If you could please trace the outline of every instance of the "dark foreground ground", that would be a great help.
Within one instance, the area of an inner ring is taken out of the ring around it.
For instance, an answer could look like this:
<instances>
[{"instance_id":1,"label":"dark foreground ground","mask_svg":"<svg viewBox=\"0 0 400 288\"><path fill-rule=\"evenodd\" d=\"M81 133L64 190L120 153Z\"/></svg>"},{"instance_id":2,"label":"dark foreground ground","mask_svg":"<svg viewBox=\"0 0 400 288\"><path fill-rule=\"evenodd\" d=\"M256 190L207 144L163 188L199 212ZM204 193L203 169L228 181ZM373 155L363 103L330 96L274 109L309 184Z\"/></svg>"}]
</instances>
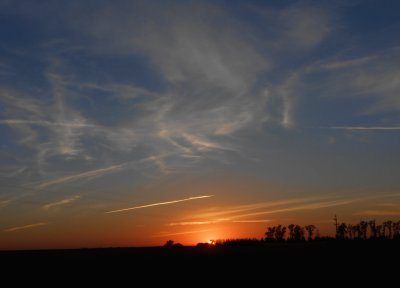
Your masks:
<instances>
[{"instance_id":1,"label":"dark foreground ground","mask_svg":"<svg viewBox=\"0 0 400 288\"><path fill-rule=\"evenodd\" d=\"M16 271L23 275L37 275L32 280L48 281L48 277L55 277L62 280L66 280L84 275L86 279L100 282L112 279L116 281L127 278L131 281L145 280L150 287L161 281L165 283L178 282L187 277L196 282L218 278L219 284L222 278L231 283L238 279L242 280L268 283L272 281L296 282L296 281L316 283L322 279L321 286L332 283L377 283L379 287L391 279L397 279L400 272L400 241L378 241L342 242L332 241L330 242L298 243L268 243L261 246L233 247L170 247L118 248L59 250L23 251L0 251L0 257L3 279Z\"/></svg>"}]
</instances>

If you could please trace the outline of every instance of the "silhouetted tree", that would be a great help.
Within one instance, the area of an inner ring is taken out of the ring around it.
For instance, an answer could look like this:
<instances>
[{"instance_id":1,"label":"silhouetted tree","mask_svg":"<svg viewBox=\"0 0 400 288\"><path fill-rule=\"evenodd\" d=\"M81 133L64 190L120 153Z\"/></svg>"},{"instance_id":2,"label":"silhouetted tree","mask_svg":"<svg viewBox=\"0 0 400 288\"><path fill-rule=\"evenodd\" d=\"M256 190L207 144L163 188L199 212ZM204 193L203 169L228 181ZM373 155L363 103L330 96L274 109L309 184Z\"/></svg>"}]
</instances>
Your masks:
<instances>
[{"instance_id":1,"label":"silhouetted tree","mask_svg":"<svg viewBox=\"0 0 400 288\"><path fill-rule=\"evenodd\" d=\"M289 235L289 239L292 241L301 241L305 240L304 235L304 228L296 224L290 224L288 227L290 232Z\"/></svg>"},{"instance_id":2,"label":"silhouetted tree","mask_svg":"<svg viewBox=\"0 0 400 288\"><path fill-rule=\"evenodd\" d=\"M276 240L281 242L284 241L284 237L286 232L286 227L281 225L278 225L275 230L275 238Z\"/></svg>"},{"instance_id":3,"label":"silhouetted tree","mask_svg":"<svg viewBox=\"0 0 400 288\"><path fill-rule=\"evenodd\" d=\"M289 226L288 224L289 234L289 240L294 240L295 236L295 234L294 229L296 225L294 224L290 224Z\"/></svg>"},{"instance_id":4,"label":"silhouetted tree","mask_svg":"<svg viewBox=\"0 0 400 288\"><path fill-rule=\"evenodd\" d=\"M216 246L226 246L233 247L238 246L236 247L245 246L257 246L262 244L262 241L258 240L260 239L252 238L245 238L241 239L232 239L216 240L215 245Z\"/></svg>"},{"instance_id":5,"label":"silhouetted tree","mask_svg":"<svg viewBox=\"0 0 400 288\"><path fill-rule=\"evenodd\" d=\"M396 221L398 222L395 222L391 225L393 225L393 239L398 239L400 236L400 221Z\"/></svg>"},{"instance_id":6,"label":"silhouetted tree","mask_svg":"<svg viewBox=\"0 0 400 288\"><path fill-rule=\"evenodd\" d=\"M306 225L305 228L308 234L308 241L312 240L313 233L316 228L314 225Z\"/></svg>"},{"instance_id":7,"label":"silhouetted tree","mask_svg":"<svg viewBox=\"0 0 400 288\"><path fill-rule=\"evenodd\" d=\"M364 239L365 241L367 238L367 234L368 222L364 221L360 221L359 225L360 229L360 238Z\"/></svg>"},{"instance_id":8,"label":"silhouetted tree","mask_svg":"<svg viewBox=\"0 0 400 288\"><path fill-rule=\"evenodd\" d=\"M277 225L279 226L268 227L266 232L265 233L265 241L269 242L274 241L284 241L284 237L286 232L286 227L281 225Z\"/></svg>"},{"instance_id":9,"label":"silhouetted tree","mask_svg":"<svg viewBox=\"0 0 400 288\"><path fill-rule=\"evenodd\" d=\"M268 227L266 232L265 233L266 238L264 239L269 242L270 242L274 240L276 227L274 226L272 227Z\"/></svg>"},{"instance_id":10,"label":"silhouetted tree","mask_svg":"<svg viewBox=\"0 0 400 288\"><path fill-rule=\"evenodd\" d=\"M386 232L385 234L386 227L388 230L388 239L392 239L392 225L393 221L389 220L384 222L383 223L383 227L384 231L383 232L385 238L386 236Z\"/></svg>"},{"instance_id":11,"label":"silhouetted tree","mask_svg":"<svg viewBox=\"0 0 400 288\"><path fill-rule=\"evenodd\" d=\"M345 239L345 237L347 230L347 225L344 223L340 223L342 224L338 225L337 230L337 238L343 240L341 239Z\"/></svg>"},{"instance_id":12,"label":"silhouetted tree","mask_svg":"<svg viewBox=\"0 0 400 288\"><path fill-rule=\"evenodd\" d=\"M352 224L347 224L347 234L349 238L350 239L354 239L354 231L353 227L354 228Z\"/></svg>"},{"instance_id":13,"label":"silhouetted tree","mask_svg":"<svg viewBox=\"0 0 400 288\"><path fill-rule=\"evenodd\" d=\"M174 245L174 241L172 240L167 240L165 244L164 243L164 247L172 247Z\"/></svg>"},{"instance_id":14,"label":"silhouetted tree","mask_svg":"<svg viewBox=\"0 0 400 288\"><path fill-rule=\"evenodd\" d=\"M303 241L305 240L304 233L305 235L304 231L304 228L298 225L296 225L295 230L295 237L296 241Z\"/></svg>"},{"instance_id":15,"label":"silhouetted tree","mask_svg":"<svg viewBox=\"0 0 400 288\"><path fill-rule=\"evenodd\" d=\"M354 238L359 239L361 238L361 231L360 226L361 225L357 224L353 226L353 230Z\"/></svg>"},{"instance_id":16,"label":"silhouetted tree","mask_svg":"<svg viewBox=\"0 0 400 288\"><path fill-rule=\"evenodd\" d=\"M376 221L375 220L371 220L369 221L369 225L371 232L371 237L372 239L376 239L377 237Z\"/></svg>"},{"instance_id":17,"label":"silhouetted tree","mask_svg":"<svg viewBox=\"0 0 400 288\"><path fill-rule=\"evenodd\" d=\"M315 239L319 239L320 238L320 234L319 229L316 229L316 234Z\"/></svg>"},{"instance_id":18,"label":"silhouetted tree","mask_svg":"<svg viewBox=\"0 0 400 288\"><path fill-rule=\"evenodd\" d=\"M376 232L377 238L381 238L384 237L384 230L383 225L377 225L376 228Z\"/></svg>"}]
</instances>

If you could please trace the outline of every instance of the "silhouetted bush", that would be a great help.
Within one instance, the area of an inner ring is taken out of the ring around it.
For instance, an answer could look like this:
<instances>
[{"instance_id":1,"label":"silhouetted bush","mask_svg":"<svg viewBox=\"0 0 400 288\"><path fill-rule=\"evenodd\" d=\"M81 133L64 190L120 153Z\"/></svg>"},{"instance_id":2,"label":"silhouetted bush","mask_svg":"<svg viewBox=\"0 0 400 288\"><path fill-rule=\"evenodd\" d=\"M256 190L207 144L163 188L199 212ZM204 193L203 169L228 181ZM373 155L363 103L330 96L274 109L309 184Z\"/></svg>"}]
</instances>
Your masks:
<instances>
[{"instance_id":1,"label":"silhouetted bush","mask_svg":"<svg viewBox=\"0 0 400 288\"><path fill-rule=\"evenodd\" d=\"M255 246L262 245L263 241L259 239L253 238L245 238L243 239L227 239L217 240L215 244L217 246L224 246L228 247L237 246Z\"/></svg>"}]
</instances>

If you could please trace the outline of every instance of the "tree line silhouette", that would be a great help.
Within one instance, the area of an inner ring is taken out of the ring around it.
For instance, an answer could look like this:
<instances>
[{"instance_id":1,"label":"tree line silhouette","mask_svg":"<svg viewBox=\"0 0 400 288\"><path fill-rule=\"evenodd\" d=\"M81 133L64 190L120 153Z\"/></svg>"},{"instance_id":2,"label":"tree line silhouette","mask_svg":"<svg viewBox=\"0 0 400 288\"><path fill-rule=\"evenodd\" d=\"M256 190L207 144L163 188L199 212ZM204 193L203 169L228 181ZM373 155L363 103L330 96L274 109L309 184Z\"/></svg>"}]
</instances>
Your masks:
<instances>
[{"instance_id":1,"label":"tree line silhouette","mask_svg":"<svg viewBox=\"0 0 400 288\"><path fill-rule=\"evenodd\" d=\"M283 241L292 242L322 240L326 239L347 240L375 240L379 239L392 240L400 240L400 221L395 222L391 220L385 221L378 225L375 220L365 221L361 221L356 224L347 224L343 222L338 225L336 216L334 217L336 230L335 238L331 237L320 237L318 229L313 225L307 225L303 227L296 224L291 224L286 227L281 225L269 227L265 233L265 241L268 242L285 242ZM285 237L287 230L289 232L287 237Z\"/></svg>"},{"instance_id":2,"label":"tree line silhouette","mask_svg":"<svg viewBox=\"0 0 400 288\"><path fill-rule=\"evenodd\" d=\"M372 239L400 239L400 221L395 222L390 220L385 221L378 225L374 219L369 221L361 221L356 224L350 224L342 223L339 225L337 225L336 234L336 239L352 239L363 240Z\"/></svg>"},{"instance_id":3,"label":"tree line silhouette","mask_svg":"<svg viewBox=\"0 0 400 288\"><path fill-rule=\"evenodd\" d=\"M287 226L279 225L267 227L264 237L260 239L254 238L229 239L211 240L207 243L198 243L197 247L222 246L250 246L273 242L305 242L309 241L346 240L348 241L353 240L355 241L366 240L370 241L375 240L400 240L400 220L398 221L387 220L379 224L374 220L365 221L363 220L355 224L347 224L343 222L339 224L335 215L334 221L335 229L335 237L325 236L321 237L316 226L311 224L309 225L301 226L297 224L291 224ZM168 240L164 246L169 247L178 247L183 246L179 243L175 243L171 240Z\"/></svg>"}]
</instances>

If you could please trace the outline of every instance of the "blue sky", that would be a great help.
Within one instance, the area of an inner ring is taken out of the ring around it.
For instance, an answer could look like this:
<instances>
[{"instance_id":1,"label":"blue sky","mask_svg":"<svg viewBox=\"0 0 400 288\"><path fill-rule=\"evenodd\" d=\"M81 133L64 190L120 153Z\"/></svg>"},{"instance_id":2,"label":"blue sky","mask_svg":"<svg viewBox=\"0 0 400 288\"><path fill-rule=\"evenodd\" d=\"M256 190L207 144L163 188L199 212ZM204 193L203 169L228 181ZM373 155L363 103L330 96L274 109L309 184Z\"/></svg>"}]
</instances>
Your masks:
<instances>
[{"instance_id":1,"label":"blue sky","mask_svg":"<svg viewBox=\"0 0 400 288\"><path fill-rule=\"evenodd\" d=\"M0 6L0 181L2 188L0 192L0 229L45 223L60 223L78 210L94 219L98 213L123 207L197 196L188 188L187 183L215 183L216 179L254 180L286 188L250 189L236 193L223 190L212 199L200 200L214 207L239 199L243 202L263 201L269 197L290 197L340 194L344 198L395 193L399 190L400 152L400 46L398 13L400 5L397 1L84 1L3 1ZM384 216L386 211L372 206L347 210L347 216L367 211L378 211ZM395 204L385 214L397 216L399 205ZM202 196L210 193L198 191Z\"/></svg>"}]
</instances>

